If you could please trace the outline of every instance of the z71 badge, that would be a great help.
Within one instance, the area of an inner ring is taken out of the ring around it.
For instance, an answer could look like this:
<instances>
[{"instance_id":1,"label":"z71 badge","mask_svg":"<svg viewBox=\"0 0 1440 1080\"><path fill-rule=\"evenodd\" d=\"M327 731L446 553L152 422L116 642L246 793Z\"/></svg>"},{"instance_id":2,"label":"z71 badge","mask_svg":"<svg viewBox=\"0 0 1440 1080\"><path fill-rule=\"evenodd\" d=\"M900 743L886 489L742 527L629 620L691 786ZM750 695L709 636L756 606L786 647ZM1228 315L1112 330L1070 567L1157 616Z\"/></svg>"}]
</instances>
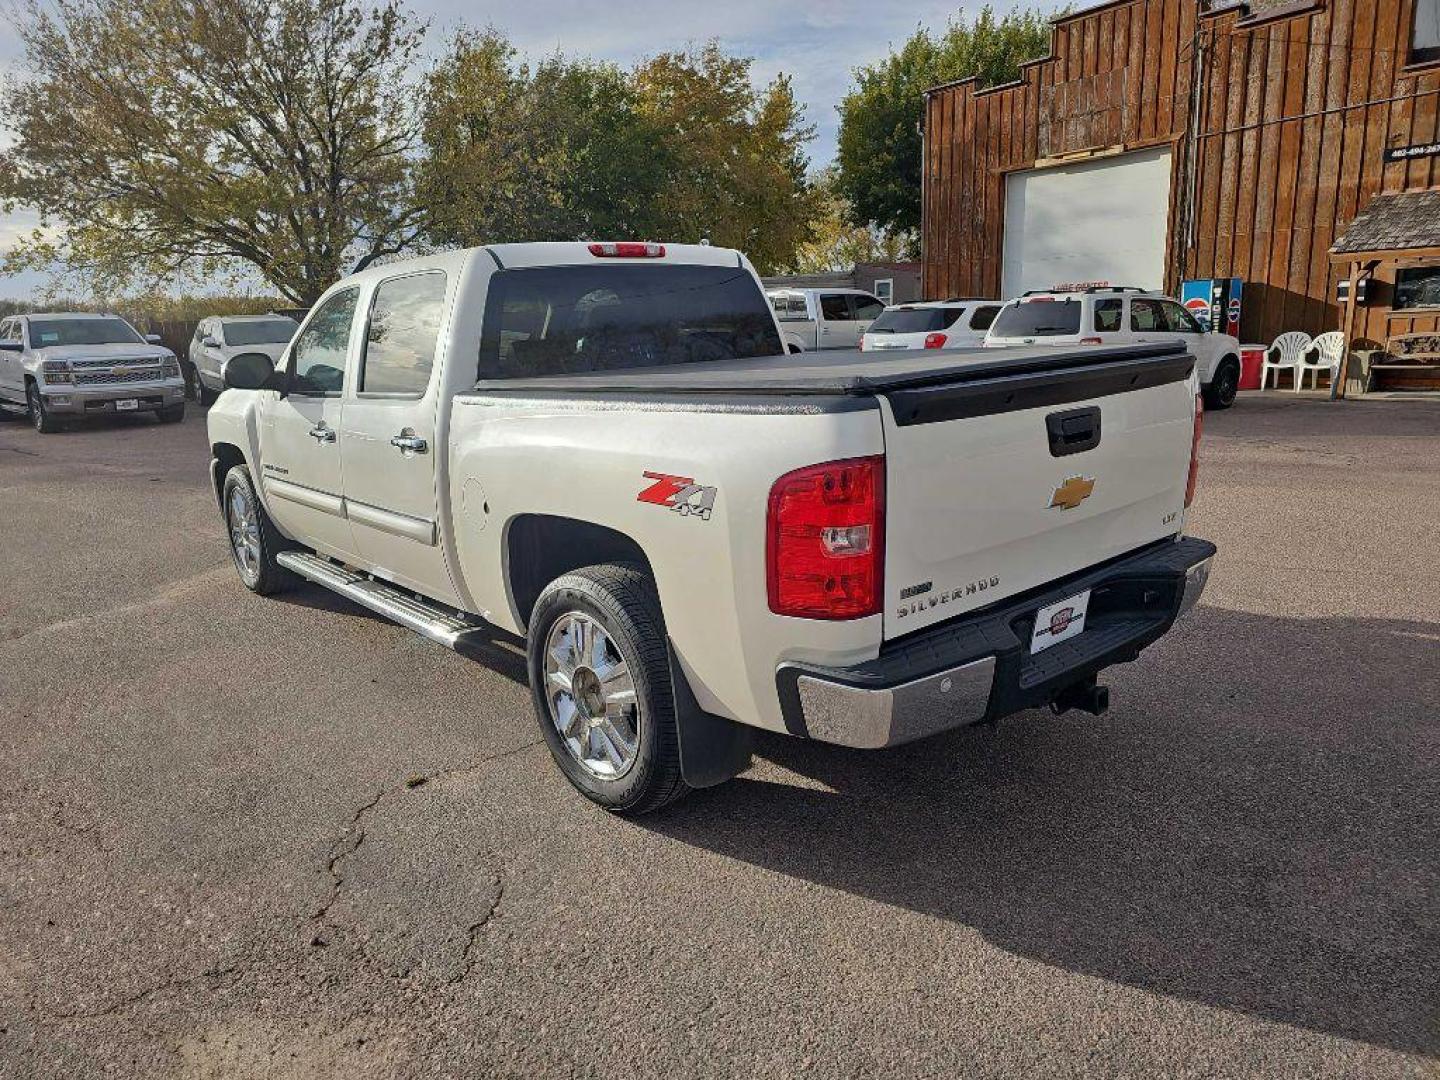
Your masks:
<instances>
[{"instance_id":1,"label":"z71 badge","mask_svg":"<svg viewBox=\"0 0 1440 1080\"><path fill-rule=\"evenodd\" d=\"M704 521L710 520L717 491L717 487L696 485L693 478L645 471L642 476L655 482L642 490L637 497L637 501L658 505L684 516L695 516Z\"/></svg>"}]
</instances>

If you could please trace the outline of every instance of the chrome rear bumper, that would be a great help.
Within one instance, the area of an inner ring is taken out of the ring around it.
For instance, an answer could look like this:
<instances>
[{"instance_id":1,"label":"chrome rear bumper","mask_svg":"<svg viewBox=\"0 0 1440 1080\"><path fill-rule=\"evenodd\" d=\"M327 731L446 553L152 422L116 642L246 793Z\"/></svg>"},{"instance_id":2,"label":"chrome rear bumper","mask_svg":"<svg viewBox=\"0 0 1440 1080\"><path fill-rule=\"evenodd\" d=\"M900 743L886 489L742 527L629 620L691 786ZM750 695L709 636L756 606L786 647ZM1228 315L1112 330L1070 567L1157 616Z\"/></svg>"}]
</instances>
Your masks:
<instances>
[{"instance_id":1,"label":"chrome rear bumper","mask_svg":"<svg viewBox=\"0 0 1440 1080\"><path fill-rule=\"evenodd\" d=\"M782 664L777 671L777 688L787 729L795 734L858 749L879 749L1046 704L1081 684L1092 685L1098 672L1114 664L1133 660L1197 604L1208 582L1216 548L1206 541L1183 538L1163 543L1035 593L888 644L876 660L847 669L829 669L797 664ZM1084 633L1037 654L1029 652L1036 611L1085 589L1092 590L1091 610Z\"/></svg>"}]
</instances>

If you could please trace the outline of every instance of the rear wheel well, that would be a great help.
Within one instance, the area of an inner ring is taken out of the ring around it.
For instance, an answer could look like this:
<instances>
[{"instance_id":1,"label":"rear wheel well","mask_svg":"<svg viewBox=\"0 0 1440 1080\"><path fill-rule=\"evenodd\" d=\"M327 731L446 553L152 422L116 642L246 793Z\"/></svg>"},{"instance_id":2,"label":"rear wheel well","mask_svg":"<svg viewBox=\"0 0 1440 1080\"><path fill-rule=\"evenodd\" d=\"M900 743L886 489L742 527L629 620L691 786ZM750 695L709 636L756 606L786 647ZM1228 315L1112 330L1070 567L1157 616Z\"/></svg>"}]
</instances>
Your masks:
<instances>
[{"instance_id":1,"label":"rear wheel well","mask_svg":"<svg viewBox=\"0 0 1440 1080\"><path fill-rule=\"evenodd\" d=\"M212 445L212 456L216 462L212 476L212 491L218 504L220 500L220 493L223 489L224 479L231 468L245 464L245 458L240 448L232 444L218 443Z\"/></svg>"},{"instance_id":2,"label":"rear wheel well","mask_svg":"<svg viewBox=\"0 0 1440 1080\"><path fill-rule=\"evenodd\" d=\"M546 586L557 578L578 568L599 564L629 564L637 566L653 578L650 564L639 544L630 537L616 530L590 522L556 516L531 514L518 517L509 526L506 543L508 585L516 613L522 625L527 627L536 602Z\"/></svg>"}]
</instances>

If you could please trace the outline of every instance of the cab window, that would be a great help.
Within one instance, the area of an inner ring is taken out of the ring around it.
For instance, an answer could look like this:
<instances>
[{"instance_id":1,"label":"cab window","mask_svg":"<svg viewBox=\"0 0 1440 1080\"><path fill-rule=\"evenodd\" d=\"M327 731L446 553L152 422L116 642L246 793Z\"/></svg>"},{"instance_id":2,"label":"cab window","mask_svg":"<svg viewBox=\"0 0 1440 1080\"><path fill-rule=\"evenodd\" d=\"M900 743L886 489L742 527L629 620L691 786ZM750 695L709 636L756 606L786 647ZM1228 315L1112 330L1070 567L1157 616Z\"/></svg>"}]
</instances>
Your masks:
<instances>
[{"instance_id":1,"label":"cab window","mask_svg":"<svg viewBox=\"0 0 1440 1080\"><path fill-rule=\"evenodd\" d=\"M322 304L296 340L292 352L292 393L321 395L341 392L344 388L346 359L359 292L359 288L348 288L333 295Z\"/></svg>"},{"instance_id":2,"label":"cab window","mask_svg":"<svg viewBox=\"0 0 1440 1080\"><path fill-rule=\"evenodd\" d=\"M855 307L854 318L863 321L872 321L880 316L885 311L885 305L877 299L863 296L853 296Z\"/></svg>"},{"instance_id":3,"label":"cab window","mask_svg":"<svg viewBox=\"0 0 1440 1080\"><path fill-rule=\"evenodd\" d=\"M1094 329L1095 333L1117 332L1121 331L1124 302L1122 299L1103 299L1095 302L1094 309Z\"/></svg>"},{"instance_id":4,"label":"cab window","mask_svg":"<svg viewBox=\"0 0 1440 1080\"><path fill-rule=\"evenodd\" d=\"M1194 318L1183 306L1175 302L1167 301L1161 304L1165 315L1168 328L1171 332L1198 334L1204 332Z\"/></svg>"},{"instance_id":5,"label":"cab window","mask_svg":"<svg viewBox=\"0 0 1440 1080\"><path fill-rule=\"evenodd\" d=\"M851 313L848 296L842 294L823 294L819 298L822 319L826 321L852 321L853 317Z\"/></svg>"},{"instance_id":6,"label":"cab window","mask_svg":"<svg viewBox=\"0 0 1440 1080\"><path fill-rule=\"evenodd\" d=\"M359 378L358 392L422 396L429 383L438 341L446 291L446 276L442 270L386 280L377 287L372 302Z\"/></svg>"}]
</instances>

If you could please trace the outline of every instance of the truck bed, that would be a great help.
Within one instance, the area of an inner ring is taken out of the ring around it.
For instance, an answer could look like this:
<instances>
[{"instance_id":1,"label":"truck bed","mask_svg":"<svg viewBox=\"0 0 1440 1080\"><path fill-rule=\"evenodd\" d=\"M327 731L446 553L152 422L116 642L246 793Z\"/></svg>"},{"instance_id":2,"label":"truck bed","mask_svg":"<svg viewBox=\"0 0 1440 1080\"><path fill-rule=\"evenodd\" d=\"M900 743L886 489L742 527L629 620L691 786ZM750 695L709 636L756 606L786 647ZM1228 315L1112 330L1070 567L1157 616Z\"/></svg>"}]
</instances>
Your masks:
<instances>
[{"instance_id":1,"label":"truck bed","mask_svg":"<svg viewBox=\"0 0 1440 1080\"><path fill-rule=\"evenodd\" d=\"M1042 346L1013 349L971 349L885 353L844 350L725 361L481 381L474 388L483 394L540 392L670 394L869 396L931 386L964 384L1013 377L1045 375L1124 365L1133 371L1165 367L1172 378L1184 378L1191 358L1182 344L1169 342L1128 346L1059 348Z\"/></svg>"}]
</instances>

